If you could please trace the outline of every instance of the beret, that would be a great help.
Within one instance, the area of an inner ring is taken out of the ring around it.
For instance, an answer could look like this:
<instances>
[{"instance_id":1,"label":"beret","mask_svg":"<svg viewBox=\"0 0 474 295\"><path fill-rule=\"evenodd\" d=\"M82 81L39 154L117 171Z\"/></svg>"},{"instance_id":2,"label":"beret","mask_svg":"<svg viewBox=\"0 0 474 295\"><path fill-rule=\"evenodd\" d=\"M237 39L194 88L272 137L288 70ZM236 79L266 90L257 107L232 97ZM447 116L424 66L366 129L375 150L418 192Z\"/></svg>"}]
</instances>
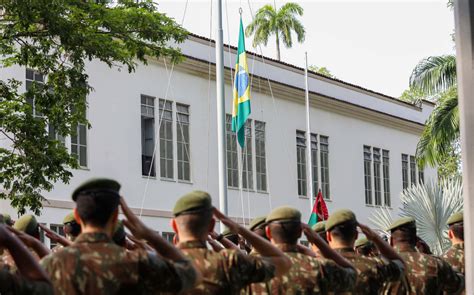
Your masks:
<instances>
[{"instance_id":1,"label":"beret","mask_svg":"<svg viewBox=\"0 0 474 295\"><path fill-rule=\"evenodd\" d=\"M16 230L24 232L30 235L34 235L38 226L38 224L36 218L32 215L24 215L18 219L13 226Z\"/></svg>"},{"instance_id":2,"label":"beret","mask_svg":"<svg viewBox=\"0 0 474 295\"><path fill-rule=\"evenodd\" d=\"M117 195L119 191L121 186L117 181L111 179L103 178L95 178L88 180L75 189L72 194L72 198L75 202L80 193L86 191L92 190L101 191L101 190L108 191L113 191L117 193Z\"/></svg>"},{"instance_id":3,"label":"beret","mask_svg":"<svg viewBox=\"0 0 474 295\"><path fill-rule=\"evenodd\" d=\"M274 209L271 212L266 218L266 223L269 223L277 221L288 221L301 222L301 214L299 210L287 206L283 206Z\"/></svg>"},{"instance_id":4,"label":"beret","mask_svg":"<svg viewBox=\"0 0 474 295\"><path fill-rule=\"evenodd\" d=\"M76 222L74 215L74 213L72 212L70 213L64 217L63 222L63 224L74 222Z\"/></svg>"},{"instance_id":5,"label":"beret","mask_svg":"<svg viewBox=\"0 0 474 295\"><path fill-rule=\"evenodd\" d=\"M207 192L201 191L193 191L187 194L186 194L176 201L173 211L173 214L176 216L183 213L191 211L208 210L213 208L212 204L212 200L210 196Z\"/></svg>"},{"instance_id":6,"label":"beret","mask_svg":"<svg viewBox=\"0 0 474 295\"><path fill-rule=\"evenodd\" d=\"M12 225L14 224L13 220L12 220L10 215L8 214L1 214L3 217L3 223L4 223L11 226Z\"/></svg>"},{"instance_id":7,"label":"beret","mask_svg":"<svg viewBox=\"0 0 474 295\"><path fill-rule=\"evenodd\" d=\"M326 222L324 221L320 221L318 222L312 226L312 230L313 230L317 233L321 233L326 231L325 226Z\"/></svg>"},{"instance_id":8,"label":"beret","mask_svg":"<svg viewBox=\"0 0 474 295\"><path fill-rule=\"evenodd\" d=\"M117 243L120 243L126 236L125 229L122 221L120 220L119 219L115 226L114 231L112 238L113 241Z\"/></svg>"},{"instance_id":9,"label":"beret","mask_svg":"<svg viewBox=\"0 0 474 295\"><path fill-rule=\"evenodd\" d=\"M366 237L362 237L364 238L361 238L357 240L356 241L354 246L357 248L358 247L364 246L370 243L371 243Z\"/></svg>"},{"instance_id":10,"label":"beret","mask_svg":"<svg viewBox=\"0 0 474 295\"><path fill-rule=\"evenodd\" d=\"M416 226L416 222L414 218L410 217L403 217L405 218L401 218L393 222L387 229L387 231L392 231L399 227L407 225L411 225Z\"/></svg>"},{"instance_id":11,"label":"beret","mask_svg":"<svg viewBox=\"0 0 474 295\"><path fill-rule=\"evenodd\" d=\"M325 227L326 231L329 231L336 226L346 222L352 221L353 222L357 222L357 220L355 214L350 210L346 209L342 209L337 211L329 216L328 220L326 222Z\"/></svg>"},{"instance_id":12,"label":"beret","mask_svg":"<svg viewBox=\"0 0 474 295\"><path fill-rule=\"evenodd\" d=\"M458 212L451 215L447 221L447 225L449 225L460 222L463 222L463 211L459 212Z\"/></svg>"},{"instance_id":13,"label":"beret","mask_svg":"<svg viewBox=\"0 0 474 295\"><path fill-rule=\"evenodd\" d=\"M254 230L260 228L265 225L266 216L259 216L261 217L257 217L252 220L249 225L249 230L253 231Z\"/></svg>"}]
</instances>

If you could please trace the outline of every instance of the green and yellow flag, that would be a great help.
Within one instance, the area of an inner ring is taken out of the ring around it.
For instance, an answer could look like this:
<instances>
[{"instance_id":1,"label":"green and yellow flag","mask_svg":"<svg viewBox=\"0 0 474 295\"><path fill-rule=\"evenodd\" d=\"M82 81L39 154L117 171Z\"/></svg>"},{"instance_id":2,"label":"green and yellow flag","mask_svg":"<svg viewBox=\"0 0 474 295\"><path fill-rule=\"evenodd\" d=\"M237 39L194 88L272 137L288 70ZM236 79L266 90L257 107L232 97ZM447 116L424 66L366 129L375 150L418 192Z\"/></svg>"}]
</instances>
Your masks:
<instances>
[{"instance_id":1,"label":"green and yellow flag","mask_svg":"<svg viewBox=\"0 0 474 295\"><path fill-rule=\"evenodd\" d=\"M238 141L241 147L244 147L245 141L245 123L251 112L250 99L250 82L245 49L245 39L242 19L240 19L240 28L238 48L236 64L235 69L235 73L233 93L232 127L232 131L237 133Z\"/></svg>"}]
</instances>

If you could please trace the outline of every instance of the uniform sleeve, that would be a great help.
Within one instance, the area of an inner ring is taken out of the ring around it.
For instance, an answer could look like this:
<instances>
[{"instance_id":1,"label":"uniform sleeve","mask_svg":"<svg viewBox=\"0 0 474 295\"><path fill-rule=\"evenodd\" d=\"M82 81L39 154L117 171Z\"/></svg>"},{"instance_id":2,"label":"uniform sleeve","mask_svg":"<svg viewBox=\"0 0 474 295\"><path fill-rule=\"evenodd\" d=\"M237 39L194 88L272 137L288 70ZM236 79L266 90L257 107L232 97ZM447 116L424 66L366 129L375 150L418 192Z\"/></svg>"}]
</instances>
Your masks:
<instances>
[{"instance_id":1,"label":"uniform sleeve","mask_svg":"<svg viewBox=\"0 0 474 295\"><path fill-rule=\"evenodd\" d=\"M322 275L320 284L326 286L327 290L331 292L342 292L351 291L355 285L357 275L356 271L352 268L345 268L341 267L331 260L323 259L321 262L321 267Z\"/></svg>"},{"instance_id":2,"label":"uniform sleeve","mask_svg":"<svg viewBox=\"0 0 474 295\"><path fill-rule=\"evenodd\" d=\"M152 293L156 292L157 287L161 292L167 292L178 293L190 289L195 285L197 277L197 273L189 260L173 261L167 260L157 256L155 253L146 253L146 259L142 259L139 267L141 284L143 285L144 289Z\"/></svg>"},{"instance_id":3,"label":"uniform sleeve","mask_svg":"<svg viewBox=\"0 0 474 295\"><path fill-rule=\"evenodd\" d=\"M448 263L441 259L438 259L438 265L439 263L438 272L438 277L441 281L442 286L444 291L450 294L457 294L463 290L465 285L463 284L465 283L464 279L464 275L453 270L453 269Z\"/></svg>"},{"instance_id":4,"label":"uniform sleeve","mask_svg":"<svg viewBox=\"0 0 474 295\"><path fill-rule=\"evenodd\" d=\"M9 294L28 295L48 295L53 294L53 290L52 286L49 282L28 280L20 275L10 273L8 270L2 269L0 272L0 294L5 295Z\"/></svg>"},{"instance_id":5,"label":"uniform sleeve","mask_svg":"<svg viewBox=\"0 0 474 295\"><path fill-rule=\"evenodd\" d=\"M223 250L223 254L227 256L227 262L226 271L229 278L232 283L243 287L251 283L264 282L272 279L275 275L275 266L270 262L268 258L257 256L248 256L236 250Z\"/></svg>"},{"instance_id":6,"label":"uniform sleeve","mask_svg":"<svg viewBox=\"0 0 474 295\"><path fill-rule=\"evenodd\" d=\"M377 259L378 263L377 266L378 276L381 281L387 281L391 282L400 280L405 271L405 267L402 261L400 260L393 260Z\"/></svg>"}]
</instances>

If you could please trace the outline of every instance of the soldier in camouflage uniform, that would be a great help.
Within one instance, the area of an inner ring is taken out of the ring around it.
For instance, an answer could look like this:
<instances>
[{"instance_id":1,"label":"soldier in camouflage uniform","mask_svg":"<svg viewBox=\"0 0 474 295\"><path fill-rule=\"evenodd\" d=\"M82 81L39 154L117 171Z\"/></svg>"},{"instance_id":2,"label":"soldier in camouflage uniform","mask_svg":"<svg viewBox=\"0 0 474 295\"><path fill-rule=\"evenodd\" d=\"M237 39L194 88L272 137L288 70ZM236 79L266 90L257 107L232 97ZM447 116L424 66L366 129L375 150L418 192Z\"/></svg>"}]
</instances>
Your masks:
<instances>
[{"instance_id":1,"label":"soldier in camouflage uniform","mask_svg":"<svg viewBox=\"0 0 474 295\"><path fill-rule=\"evenodd\" d=\"M325 226L326 221L319 221L310 228L315 232L327 243L326 233ZM317 258L322 257L318 247L315 246L317 245L311 244L311 248L315 254Z\"/></svg>"},{"instance_id":2,"label":"soldier in camouflage uniform","mask_svg":"<svg viewBox=\"0 0 474 295\"><path fill-rule=\"evenodd\" d=\"M72 193L72 199L76 202L75 219L82 225L82 232L76 239L72 245L65 248L44 258L40 263L50 275L56 294L72 295L87 294L155 294L163 291L178 293L194 286L198 274L190 261L183 256L181 252L166 241L158 234L144 225L131 211L119 194L120 184L114 180L106 179L91 179L80 186ZM123 222L137 238L147 240L159 255L144 250L128 251L114 243L111 238L117 220L119 202L126 218Z\"/></svg>"},{"instance_id":3,"label":"soldier in camouflage uniform","mask_svg":"<svg viewBox=\"0 0 474 295\"><path fill-rule=\"evenodd\" d=\"M452 243L452 245L448 251L444 254L442 258L446 261L457 271L465 274L464 244L464 239L463 216L463 212L459 212L454 214L448 219L447 223L449 227L448 236Z\"/></svg>"},{"instance_id":4,"label":"soldier in camouflage uniform","mask_svg":"<svg viewBox=\"0 0 474 295\"><path fill-rule=\"evenodd\" d=\"M63 218L63 228L66 238L62 237L44 226L40 226L43 230L48 238L52 241L56 242L58 244L50 250L54 253L57 252L64 247L69 246L81 232L81 228L75 219L74 212L71 212Z\"/></svg>"},{"instance_id":5,"label":"soldier in camouflage uniform","mask_svg":"<svg viewBox=\"0 0 474 295\"><path fill-rule=\"evenodd\" d=\"M356 274L351 264L337 253L331 250L325 242L305 224L301 224L301 214L298 210L288 207L280 207L275 209L267 216L266 221L267 225L266 230L267 237L291 259L292 266L289 272L283 275L277 276L270 281L269 288L271 294L325 294L330 291L336 292L349 291L354 285ZM324 259L320 259L301 253L297 246L298 239L301 237L303 226L307 235L309 241L315 243L326 257L335 260ZM267 291L264 284L252 284L252 294L266 294Z\"/></svg>"},{"instance_id":6,"label":"soldier in camouflage uniform","mask_svg":"<svg viewBox=\"0 0 474 295\"><path fill-rule=\"evenodd\" d=\"M194 263L203 275L203 281L196 288L184 294L239 294L242 289L254 282L262 282L271 279L275 274L279 275L285 273L289 268L291 263L282 252L260 237L229 219L212 206L211 198L207 192L195 191L182 196L176 203L173 212L175 217L172 221L172 226L179 238L178 246ZM206 241L209 233L213 230L215 223L213 215L228 227L230 231L246 238L261 255L261 257L245 255L242 251L233 249L224 249L218 253L207 248Z\"/></svg>"},{"instance_id":7,"label":"soldier in camouflage uniform","mask_svg":"<svg viewBox=\"0 0 474 295\"><path fill-rule=\"evenodd\" d=\"M4 224L0 224L0 247L8 249L8 250L18 269L18 271L14 274L9 271L5 268L0 268L0 294L9 294L40 295L53 294L53 289L46 273L40 266L36 260L18 238L11 234Z\"/></svg>"},{"instance_id":8,"label":"soldier in camouflage uniform","mask_svg":"<svg viewBox=\"0 0 474 295\"><path fill-rule=\"evenodd\" d=\"M376 247L373 242L369 241L365 236L364 238L360 238L355 242L354 247L356 253L363 256L372 257L379 257L379 253Z\"/></svg>"},{"instance_id":9,"label":"soldier in camouflage uniform","mask_svg":"<svg viewBox=\"0 0 474 295\"><path fill-rule=\"evenodd\" d=\"M418 252L415 247L416 243L416 223L414 219L410 217L405 217L394 222L388 229L391 233L390 241L393 246L403 259L406 266L406 273L401 282L391 283L388 285L387 294L423 294L432 295L441 294L445 292L449 294L456 294L462 291L464 287L464 276L454 271L448 263L437 257Z\"/></svg>"}]
</instances>

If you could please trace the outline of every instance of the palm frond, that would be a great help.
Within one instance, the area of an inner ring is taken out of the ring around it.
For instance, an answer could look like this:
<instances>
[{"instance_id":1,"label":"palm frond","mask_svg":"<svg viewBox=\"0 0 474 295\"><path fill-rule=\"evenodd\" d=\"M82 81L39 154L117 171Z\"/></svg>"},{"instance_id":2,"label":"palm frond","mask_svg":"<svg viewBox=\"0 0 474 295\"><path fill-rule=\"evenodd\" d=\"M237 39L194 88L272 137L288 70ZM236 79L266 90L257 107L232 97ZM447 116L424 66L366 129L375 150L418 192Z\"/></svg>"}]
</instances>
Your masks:
<instances>
[{"instance_id":1,"label":"palm frond","mask_svg":"<svg viewBox=\"0 0 474 295\"><path fill-rule=\"evenodd\" d=\"M391 210L387 208L379 208L373 213L371 217L369 217L369 221L375 226L374 228L379 232L383 233L384 235L389 236L390 234L387 230L394 220Z\"/></svg>"},{"instance_id":2,"label":"palm frond","mask_svg":"<svg viewBox=\"0 0 474 295\"><path fill-rule=\"evenodd\" d=\"M292 15L296 14L302 17L304 10L299 4L291 2L288 3L284 4L279 10L279 14L284 15Z\"/></svg>"},{"instance_id":3,"label":"palm frond","mask_svg":"<svg viewBox=\"0 0 474 295\"><path fill-rule=\"evenodd\" d=\"M442 56L432 56L424 59L420 62L418 64L413 71L410 78L410 86L417 87L429 94L434 94L445 91L456 84L457 75L456 74L456 60L454 55L444 55Z\"/></svg>"}]
</instances>

